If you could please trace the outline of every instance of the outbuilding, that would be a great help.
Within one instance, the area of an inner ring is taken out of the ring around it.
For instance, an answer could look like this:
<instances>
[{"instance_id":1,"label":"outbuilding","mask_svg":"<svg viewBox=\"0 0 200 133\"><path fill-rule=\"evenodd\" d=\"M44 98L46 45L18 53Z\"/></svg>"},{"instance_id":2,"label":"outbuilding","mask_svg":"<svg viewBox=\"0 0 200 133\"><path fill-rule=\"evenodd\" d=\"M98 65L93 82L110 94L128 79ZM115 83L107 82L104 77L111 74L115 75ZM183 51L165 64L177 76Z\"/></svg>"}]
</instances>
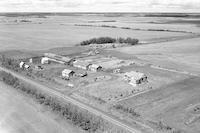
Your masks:
<instances>
[{"instance_id":1,"label":"outbuilding","mask_svg":"<svg viewBox=\"0 0 200 133\"><path fill-rule=\"evenodd\" d=\"M47 57L43 57L41 60L41 64L49 64L49 58Z\"/></svg>"},{"instance_id":2,"label":"outbuilding","mask_svg":"<svg viewBox=\"0 0 200 133\"><path fill-rule=\"evenodd\" d=\"M73 62L73 66L77 68L82 68L80 69L88 70L88 69L91 64L87 62L79 60L77 60Z\"/></svg>"},{"instance_id":3,"label":"outbuilding","mask_svg":"<svg viewBox=\"0 0 200 133\"><path fill-rule=\"evenodd\" d=\"M124 78L130 82L128 83L132 85L135 86L142 83L142 82L146 82L147 80L147 76L144 74L139 72L131 71L132 72L127 72L124 74Z\"/></svg>"},{"instance_id":4,"label":"outbuilding","mask_svg":"<svg viewBox=\"0 0 200 133\"><path fill-rule=\"evenodd\" d=\"M35 57L29 58L28 62L29 60L29 63L33 64L31 63L40 63L41 61L41 57L37 57L39 56Z\"/></svg>"},{"instance_id":5,"label":"outbuilding","mask_svg":"<svg viewBox=\"0 0 200 133\"><path fill-rule=\"evenodd\" d=\"M25 64L24 67L27 71L28 70L30 69L30 65Z\"/></svg>"},{"instance_id":6,"label":"outbuilding","mask_svg":"<svg viewBox=\"0 0 200 133\"><path fill-rule=\"evenodd\" d=\"M25 62L20 62L19 66L20 68L24 68Z\"/></svg>"},{"instance_id":7,"label":"outbuilding","mask_svg":"<svg viewBox=\"0 0 200 133\"><path fill-rule=\"evenodd\" d=\"M71 70L67 69L64 69L62 72L62 78L68 79L73 76L75 72Z\"/></svg>"},{"instance_id":8,"label":"outbuilding","mask_svg":"<svg viewBox=\"0 0 200 133\"><path fill-rule=\"evenodd\" d=\"M102 67L98 65L94 64L93 64L89 66L89 70L93 71L94 72L101 71L102 69Z\"/></svg>"}]
</instances>

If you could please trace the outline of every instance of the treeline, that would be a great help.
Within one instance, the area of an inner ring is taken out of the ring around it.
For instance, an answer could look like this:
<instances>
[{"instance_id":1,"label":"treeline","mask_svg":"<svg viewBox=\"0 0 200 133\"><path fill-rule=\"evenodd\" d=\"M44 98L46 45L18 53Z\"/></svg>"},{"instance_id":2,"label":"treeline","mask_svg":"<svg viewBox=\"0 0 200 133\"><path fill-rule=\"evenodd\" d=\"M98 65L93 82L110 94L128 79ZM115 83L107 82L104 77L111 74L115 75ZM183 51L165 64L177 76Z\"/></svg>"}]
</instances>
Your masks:
<instances>
[{"instance_id":1,"label":"treeline","mask_svg":"<svg viewBox=\"0 0 200 133\"><path fill-rule=\"evenodd\" d=\"M135 117L139 117L141 115L136 112L135 111L133 108L122 106L124 105L118 104L116 105L113 106L113 107L118 110L120 110L126 113L130 114Z\"/></svg>"},{"instance_id":2,"label":"treeline","mask_svg":"<svg viewBox=\"0 0 200 133\"><path fill-rule=\"evenodd\" d=\"M131 37L125 38L119 38L115 39L117 38L105 37L100 37L98 38L94 38L84 41L80 42L80 45L83 46L89 45L92 44L99 44L114 43L125 43L129 44L134 45L138 44L139 40L138 39L130 38Z\"/></svg>"},{"instance_id":3,"label":"treeline","mask_svg":"<svg viewBox=\"0 0 200 133\"><path fill-rule=\"evenodd\" d=\"M20 62L17 60L5 57L4 55L1 55L0 58L1 65L4 66L4 67L18 72L20 70L19 65Z\"/></svg>"},{"instance_id":4,"label":"treeline","mask_svg":"<svg viewBox=\"0 0 200 133\"><path fill-rule=\"evenodd\" d=\"M24 83L17 78L10 74L5 72L0 72L0 77L3 82L23 92L37 100L37 102L43 105L48 107L53 111L60 114L63 118L70 121L75 125L76 125L86 131L92 133L99 132L97 133L108 131L111 133L127 133L123 130L119 129L112 127L112 125L105 121L101 118L97 116L93 115L86 111L81 109L76 106L69 103L63 103L58 100L55 98L44 93L39 92L38 90Z\"/></svg>"}]
</instances>

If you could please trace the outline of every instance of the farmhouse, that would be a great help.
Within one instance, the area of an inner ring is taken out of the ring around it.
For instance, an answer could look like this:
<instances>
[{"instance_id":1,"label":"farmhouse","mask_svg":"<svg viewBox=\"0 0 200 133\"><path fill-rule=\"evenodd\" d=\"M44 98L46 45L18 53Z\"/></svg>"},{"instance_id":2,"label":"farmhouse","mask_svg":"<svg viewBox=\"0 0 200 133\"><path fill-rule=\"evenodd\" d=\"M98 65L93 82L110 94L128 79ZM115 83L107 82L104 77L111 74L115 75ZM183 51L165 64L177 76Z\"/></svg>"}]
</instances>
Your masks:
<instances>
[{"instance_id":1,"label":"farmhouse","mask_svg":"<svg viewBox=\"0 0 200 133\"><path fill-rule=\"evenodd\" d=\"M19 66L20 68L24 68L25 62L20 62Z\"/></svg>"},{"instance_id":2,"label":"farmhouse","mask_svg":"<svg viewBox=\"0 0 200 133\"><path fill-rule=\"evenodd\" d=\"M88 69L91 64L87 62L79 60L77 60L73 62L73 66L79 68L86 70L88 70Z\"/></svg>"},{"instance_id":3,"label":"farmhouse","mask_svg":"<svg viewBox=\"0 0 200 133\"><path fill-rule=\"evenodd\" d=\"M124 74L124 78L130 82L128 83L132 85L135 86L142 83L142 82L146 82L147 80L147 76L144 74L139 72L131 71L132 72L128 72Z\"/></svg>"},{"instance_id":4,"label":"farmhouse","mask_svg":"<svg viewBox=\"0 0 200 133\"><path fill-rule=\"evenodd\" d=\"M102 69L102 67L98 65L94 64L93 64L89 66L89 70L93 71L94 72L101 71Z\"/></svg>"},{"instance_id":5,"label":"farmhouse","mask_svg":"<svg viewBox=\"0 0 200 133\"><path fill-rule=\"evenodd\" d=\"M62 72L62 77L65 78L69 79L69 78L73 76L75 72L71 70L67 69L64 69Z\"/></svg>"}]
</instances>

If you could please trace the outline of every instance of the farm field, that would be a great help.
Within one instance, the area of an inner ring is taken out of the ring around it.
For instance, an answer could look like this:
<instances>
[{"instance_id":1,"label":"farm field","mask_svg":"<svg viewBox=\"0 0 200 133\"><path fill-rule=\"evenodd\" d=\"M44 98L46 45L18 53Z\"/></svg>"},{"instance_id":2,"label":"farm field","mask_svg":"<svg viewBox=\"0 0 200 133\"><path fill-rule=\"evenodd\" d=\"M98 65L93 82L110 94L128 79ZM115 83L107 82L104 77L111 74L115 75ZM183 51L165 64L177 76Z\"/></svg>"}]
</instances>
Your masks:
<instances>
[{"instance_id":1,"label":"farm field","mask_svg":"<svg viewBox=\"0 0 200 133\"><path fill-rule=\"evenodd\" d=\"M198 106L200 101L199 96L199 88L200 86L199 81L200 79L196 77L190 77L190 78L174 83L164 86L159 89L143 94L139 95L123 101L120 101L120 104L133 108L147 120L149 124L152 124L152 122L156 122L161 121L165 124L171 127L174 127L183 131L187 133L196 133L200 131L199 124L198 113L193 113L194 111L192 112L196 106Z\"/></svg>"},{"instance_id":2,"label":"farm field","mask_svg":"<svg viewBox=\"0 0 200 133\"><path fill-rule=\"evenodd\" d=\"M47 109L36 103L36 102L10 87L0 82L0 99L1 103L0 108L0 132L3 133L27 133L25 132L34 133L80 133L84 132L80 130L73 126L72 124L64 122L60 117L54 114L53 114Z\"/></svg>"},{"instance_id":3,"label":"farm field","mask_svg":"<svg viewBox=\"0 0 200 133\"><path fill-rule=\"evenodd\" d=\"M71 47L77 44L81 41L95 37L107 36L114 37L130 37L139 39L142 42L155 41L161 39L159 38L164 38L168 39L172 37L180 37L191 36L191 33L168 32L154 31L142 31L123 29L118 29L98 27L87 27L73 26L76 24L83 23L88 25L87 16L81 16L77 17L75 16L50 16L46 18L40 18L40 19L32 17L18 17L14 18L10 17L0 17L0 44L1 50L14 50L18 49L35 50L41 50L58 47ZM120 24L117 23L114 25L121 26L121 22L122 24L127 25L127 21L123 20L120 18L114 18L118 21L120 21ZM107 20L107 17L100 17L96 16L89 19L103 20ZM140 18L133 18L133 20L138 19L145 22L145 20ZM147 27L151 28L151 24L145 23ZM28 20L31 22L22 22L19 20ZM138 21L133 23L137 25Z\"/></svg>"},{"instance_id":4,"label":"farm field","mask_svg":"<svg viewBox=\"0 0 200 133\"><path fill-rule=\"evenodd\" d=\"M170 42L159 43L148 45L142 45L129 48L122 48L114 49L121 53L128 54L131 56L134 56L149 63L150 64L152 64L166 68L173 69L181 71L187 71L191 73L198 74L200 74L199 67L200 69L200 51L200 46L199 44L200 38L195 38L197 39L191 39L178 41Z\"/></svg>"}]
</instances>

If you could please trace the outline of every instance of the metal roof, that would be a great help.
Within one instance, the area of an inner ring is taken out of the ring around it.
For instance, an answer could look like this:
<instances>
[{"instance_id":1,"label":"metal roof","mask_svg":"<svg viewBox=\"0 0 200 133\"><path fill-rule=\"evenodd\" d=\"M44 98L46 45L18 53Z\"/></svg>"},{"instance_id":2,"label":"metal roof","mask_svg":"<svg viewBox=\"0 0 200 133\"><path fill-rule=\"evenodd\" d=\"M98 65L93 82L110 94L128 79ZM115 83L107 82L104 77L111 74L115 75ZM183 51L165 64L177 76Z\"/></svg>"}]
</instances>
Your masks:
<instances>
[{"instance_id":1,"label":"metal roof","mask_svg":"<svg viewBox=\"0 0 200 133\"><path fill-rule=\"evenodd\" d=\"M146 75L142 73L133 71L129 72L126 72L124 75L132 79L137 80L138 80L142 78L146 77Z\"/></svg>"},{"instance_id":2,"label":"metal roof","mask_svg":"<svg viewBox=\"0 0 200 133\"><path fill-rule=\"evenodd\" d=\"M89 67L93 68L97 69L97 68L101 67L101 66L94 64L93 64Z\"/></svg>"},{"instance_id":3,"label":"metal roof","mask_svg":"<svg viewBox=\"0 0 200 133\"><path fill-rule=\"evenodd\" d=\"M68 74L72 72L74 71L67 69L65 69L61 72L64 73Z\"/></svg>"},{"instance_id":4,"label":"metal roof","mask_svg":"<svg viewBox=\"0 0 200 133\"><path fill-rule=\"evenodd\" d=\"M90 64L91 66L91 64L85 61L77 60L74 62L73 63L73 64L79 66L88 67Z\"/></svg>"},{"instance_id":5,"label":"metal roof","mask_svg":"<svg viewBox=\"0 0 200 133\"><path fill-rule=\"evenodd\" d=\"M55 59L60 61L69 62L73 59L68 57L57 55L58 54L48 53L44 53L45 56L51 58Z\"/></svg>"}]
</instances>

